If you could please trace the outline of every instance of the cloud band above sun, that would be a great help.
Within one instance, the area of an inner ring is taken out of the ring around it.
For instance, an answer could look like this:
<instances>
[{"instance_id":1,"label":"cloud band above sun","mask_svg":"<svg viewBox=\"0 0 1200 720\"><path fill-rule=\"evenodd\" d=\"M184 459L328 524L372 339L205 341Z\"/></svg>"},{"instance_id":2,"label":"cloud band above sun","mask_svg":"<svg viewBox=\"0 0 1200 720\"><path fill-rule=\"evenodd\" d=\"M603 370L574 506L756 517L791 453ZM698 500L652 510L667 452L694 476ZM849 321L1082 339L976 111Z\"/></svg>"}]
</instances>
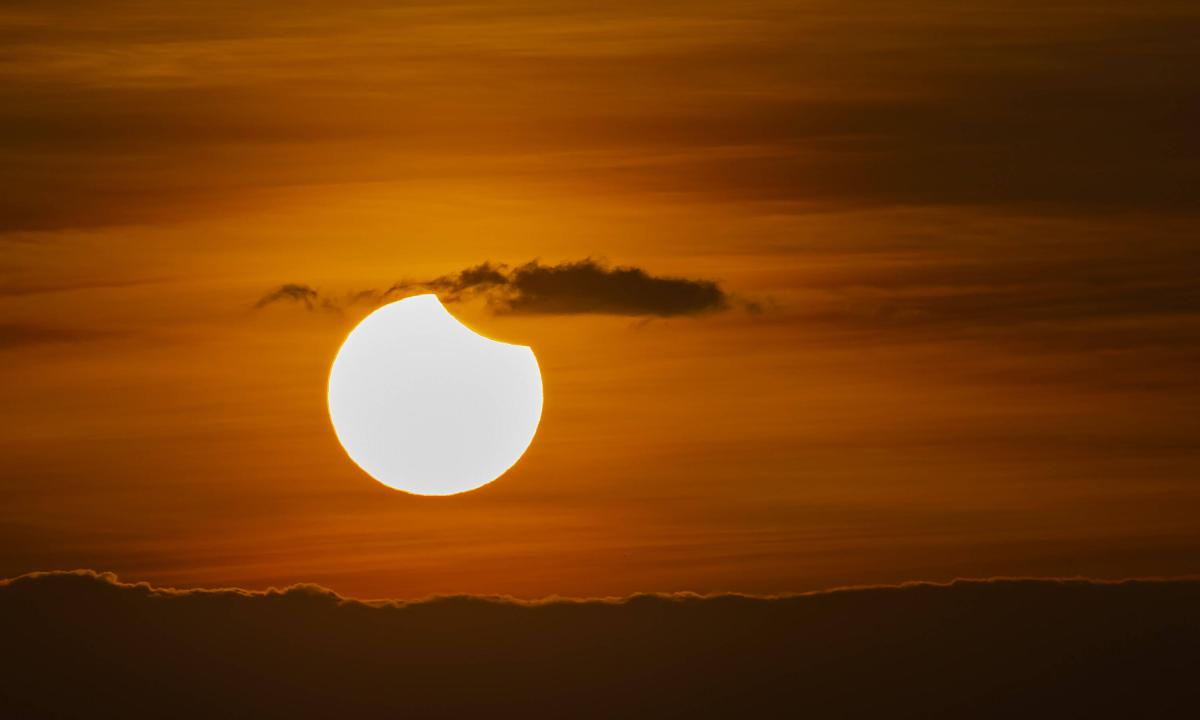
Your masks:
<instances>
[{"instance_id":1,"label":"cloud band above sun","mask_svg":"<svg viewBox=\"0 0 1200 720\"><path fill-rule=\"evenodd\" d=\"M501 314L599 314L662 317L697 315L727 310L734 305L734 299L713 280L652 275L639 267L610 265L589 258L557 264L545 264L535 260L513 267L489 262L426 280L403 280L382 291L362 291L340 298L329 296L306 284L284 284L264 295L254 306L260 308L282 302L302 305L310 310L338 310L347 305L362 303L374 304L424 292L435 292L444 301L453 303L482 297L494 311ZM753 303L742 303L750 311L758 307Z\"/></svg>"}]
</instances>

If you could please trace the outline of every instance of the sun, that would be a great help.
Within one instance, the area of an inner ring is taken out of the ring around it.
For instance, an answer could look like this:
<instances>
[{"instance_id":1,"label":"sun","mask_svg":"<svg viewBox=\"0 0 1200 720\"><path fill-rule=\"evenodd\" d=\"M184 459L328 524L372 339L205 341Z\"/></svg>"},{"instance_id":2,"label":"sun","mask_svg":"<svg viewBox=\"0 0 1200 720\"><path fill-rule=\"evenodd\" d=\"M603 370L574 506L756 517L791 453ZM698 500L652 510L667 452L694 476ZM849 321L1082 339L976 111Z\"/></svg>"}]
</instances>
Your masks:
<instances>
[{"instance_id":1,"label":"sun","mask_svg":"<svg viewBox=\"0 0 1200 720\"><path fill-rule=\"evenodd\" d=\"M397 490L420 495L451 495L479 488L503 474L522 456L536 433L543 406L542 381L537 361L530 347L505 344L479 335L453 317L434 294L425 294L390 303L372 312L351 331L333 362L328 383L328 408L336 436L352 460L374 479Z\"/></svg>"}]
</instances>

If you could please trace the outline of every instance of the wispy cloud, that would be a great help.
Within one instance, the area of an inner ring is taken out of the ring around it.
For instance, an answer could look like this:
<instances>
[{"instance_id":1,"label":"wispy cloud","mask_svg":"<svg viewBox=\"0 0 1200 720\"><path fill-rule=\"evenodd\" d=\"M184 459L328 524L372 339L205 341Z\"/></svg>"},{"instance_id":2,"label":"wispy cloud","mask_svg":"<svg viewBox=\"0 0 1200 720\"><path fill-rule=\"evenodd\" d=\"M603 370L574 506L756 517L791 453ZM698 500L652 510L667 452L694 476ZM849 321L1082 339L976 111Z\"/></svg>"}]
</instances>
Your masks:
<instances>
[{"instance_id":1,"label":"wispy cloud","mask_svg":"<svg viewBox=\"0 0 1200 720\"><path fill-rule=\"evenodd\" d=\"M1193 213L1198 209L1197 114L1200 14L1193 3L1162 0L1134 4L1108 0L1079 5L1074 19L1061 6L1047 18L1044 3L1021 0L1003 8L932 0L839 6L836 12L803 11L773 2L668 4L649 17L638 3L618 2L591 9L563 3L533 11L523 2L474 5L406 4L403 12L366 0L321 7L278 4L254 11L226 0L169 7L145 0L117 0L102 17L87 2L12 2L0 32L9 62L0 71L0 159L20 170L0 183L0 231L151 222L198 215L252 194L312 183L400 182L453 175L507 182L535 176L588 182L614 192L664 192L709 201L760 201L828 206L956 204L1100 211L1148 209Z\"/></svg>"},{"instance_id":2,"label":"wispy cloud","mask_svg":"<svg viewBox=\"0 0 1200 720\"><path fill-rule=\"evenodd\" d=\"M5 350L37 345L70 344L103 338L112 335L101 331L26 323L0 323L0 350Z\"/></svg>"},{"instance_id":3,"label":"wispy cloud","mask_svg":"<svg viewBox=\"0 0 1200 720\"><path fill-rule=\"evenodd\" d=\"M323 299L317 290L306 284L285 284L266 294L255 303L254 308L259 309L275 303L293 303L302 305L309 310L313 310L320 306L325 305L328 301Z\"/></svg>"}]
</instances>

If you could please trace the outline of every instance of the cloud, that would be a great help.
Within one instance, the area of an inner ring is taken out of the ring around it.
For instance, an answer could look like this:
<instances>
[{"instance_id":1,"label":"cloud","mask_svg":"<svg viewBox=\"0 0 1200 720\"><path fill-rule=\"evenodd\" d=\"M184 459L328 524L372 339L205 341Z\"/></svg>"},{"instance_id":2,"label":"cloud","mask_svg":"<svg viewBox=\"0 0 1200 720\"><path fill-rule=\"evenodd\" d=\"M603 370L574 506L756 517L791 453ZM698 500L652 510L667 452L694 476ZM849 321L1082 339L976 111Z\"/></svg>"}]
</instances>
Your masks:
<instances>
[{"instance_id":1,"label":"cloud","mask_svg":"<svg viewBox=\"0 0 1200 720\"><path fill-rule=\"evenodd\" d=\"M452 301L483 294L498 312L514 314L582 314L586 313L661 317L698 314L728 309L729 298L714 281L707 280L654 276L637 267L611 267L589 258L555 265L545 265L536 260L512 268L487 262L452 275L442 276L429 281L400 283L389 289L385 295L419 289L432 289Z\"/></svg>"},{"instance_id":2,"label":"cloud","mask_svg":"<svg viewBox=\"0 0 1200 720\"><path fill-rule=\"evenodd\" d=\"M329 297L304 284L285 284L263 296L254 306L258 309L277 302L300 303L310 310L319 308L336 309L348 304L364 302L376 303L420 292L435 291L443 301L454 302L483 297L495 312L502 314L599 314L664 317L702 314L728 309L734 301L715 281L651 275L641 268L625 266L611 267L593 258L553 265L543 264L536 260L515 267L487 262L450 274L426 280L408 280L396 283L382 292L362 291L340 298ZM757 311L759 306L753 303L743 303L749 311Z\"/></svg>"},{"instance_id":3,"label":"cloud","mask_svg":"<svg viewBox=\"0 0 1200 720\"><path fill-rule=\"evenodd\" d=\"M283 302L301 304L310 311L324 304L319 292L315 289L307 285L290 283L282 285L266 294L255 303L254 308L259 309L275 303Z\"/></svg>"},{"instance_id":4,"label":"cloud","mask_svg":"<svg viewBox=\"0 0 1200 720\"><path fill-rule=\"evenodd\" d=\"M112 333L100 331L22 323L0 323L0 351L36 345L69 344L88 341L106 337L112 337Z\"/></svg>"},{"instance_id":5,"label":"cloud","mask_svg":"<svg viewBox=\"0 0 1200 720\"><path fill-rule=\"evenodd\" d=\"M1200 646L1200 582L1194 580L1099 582L1083 580L992 580L847 589L791 596L648 594L616 599L521 601L498 597L454 596L411 602L362 602L311 584L261 592L234 589L181 590L122 583L113 574L80 571L32 574L0 583L0 629L7 644L6 711L22 717L62 716L445 717L873 717L1123 717L1175 715L1197 699L1193 663Z\"/></svg>"},{"instance_id":6,"label":"cloud","mask_svg":"<svg viewBox=\"0 0 1200 720\"><path fill-rule=\"evenodd\" d=\"M308 285L296 283L286 283L266 293L253 305L253 309L258 310L277 303L300 305L311 311L341 312L344 307L356 304L376 304L380 298L379 293L369 290L352 293L337 297L330 296Z\"/></svg>"},{"instance_id":7,"label":"cloud","mask_svg":"<svg viewBox=\"0 0 1200 720\"><path fill-rule=\"evenodd\" d=\"M146 0L117 0L105 16L74 0L11 3L0 33L9 59L0 88L0 158L19 170L0 186L0 229L38 229L163 221L204 215L233 203L254 205L279 188L457 177L506 183L538 176L624 192L663 192L708 201L758 201L826 206L953 204L1101 211L1148 209L1193 213L1200 207L1197 120L1200 14L1193 3L1165 0L1056 5L1053 18L1045 18L1043 3L1020 0L1002 7L931 0L839 6L837 12L807 12L775 2L677 4L648 15L640 3L616 2L597 8L506 3L475 5L415 4L401 13L374 0L352 0L332 6L271 4L256 12L226 0L166 7Z\"/></svg>"}]
</instances>

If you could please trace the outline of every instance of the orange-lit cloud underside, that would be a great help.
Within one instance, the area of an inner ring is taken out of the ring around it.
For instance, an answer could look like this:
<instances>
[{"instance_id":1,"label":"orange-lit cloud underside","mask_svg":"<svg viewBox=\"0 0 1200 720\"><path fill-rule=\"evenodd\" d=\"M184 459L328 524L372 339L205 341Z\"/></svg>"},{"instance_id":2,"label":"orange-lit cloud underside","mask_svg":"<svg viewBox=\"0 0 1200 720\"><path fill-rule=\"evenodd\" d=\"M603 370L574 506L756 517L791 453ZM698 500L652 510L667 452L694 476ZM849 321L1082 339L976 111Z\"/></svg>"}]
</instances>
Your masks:
<instances>
[{"instance_id":1,"label":"orange-lit cloud underside","mask_svg":"<svg viewBox=\"0 0 1200 720\"><path fill-rule=\"evenodd\" d=\"M576 9L535 2L480 7L353 2L332 5L116 2L100 6L55 0L8 3L0 13L0 162L0 369L0 577L50 567L94 566L175 585L319 582L352 595L409 596L451 591L593 595L649 590L781 592L844 584L975 575L1165 575L1194 572L1200 552L1200 398L1195 381L1200 334L1196 260L1200 17L1191 3L687 3ZM660 277L711 279L754 307L665 318L624 314L497 313L469 297L453 310L482 334L535 348L545 381L545 416L531 449L510 473L483 491L449 501L399 497L362 475L336 445L324 407L324 384L335 349L368 306L349 303L334 313L255 303L274 287L301 282L337 298L491 263L556 265L591 257Z\"/></svg>"}]
</instances>

